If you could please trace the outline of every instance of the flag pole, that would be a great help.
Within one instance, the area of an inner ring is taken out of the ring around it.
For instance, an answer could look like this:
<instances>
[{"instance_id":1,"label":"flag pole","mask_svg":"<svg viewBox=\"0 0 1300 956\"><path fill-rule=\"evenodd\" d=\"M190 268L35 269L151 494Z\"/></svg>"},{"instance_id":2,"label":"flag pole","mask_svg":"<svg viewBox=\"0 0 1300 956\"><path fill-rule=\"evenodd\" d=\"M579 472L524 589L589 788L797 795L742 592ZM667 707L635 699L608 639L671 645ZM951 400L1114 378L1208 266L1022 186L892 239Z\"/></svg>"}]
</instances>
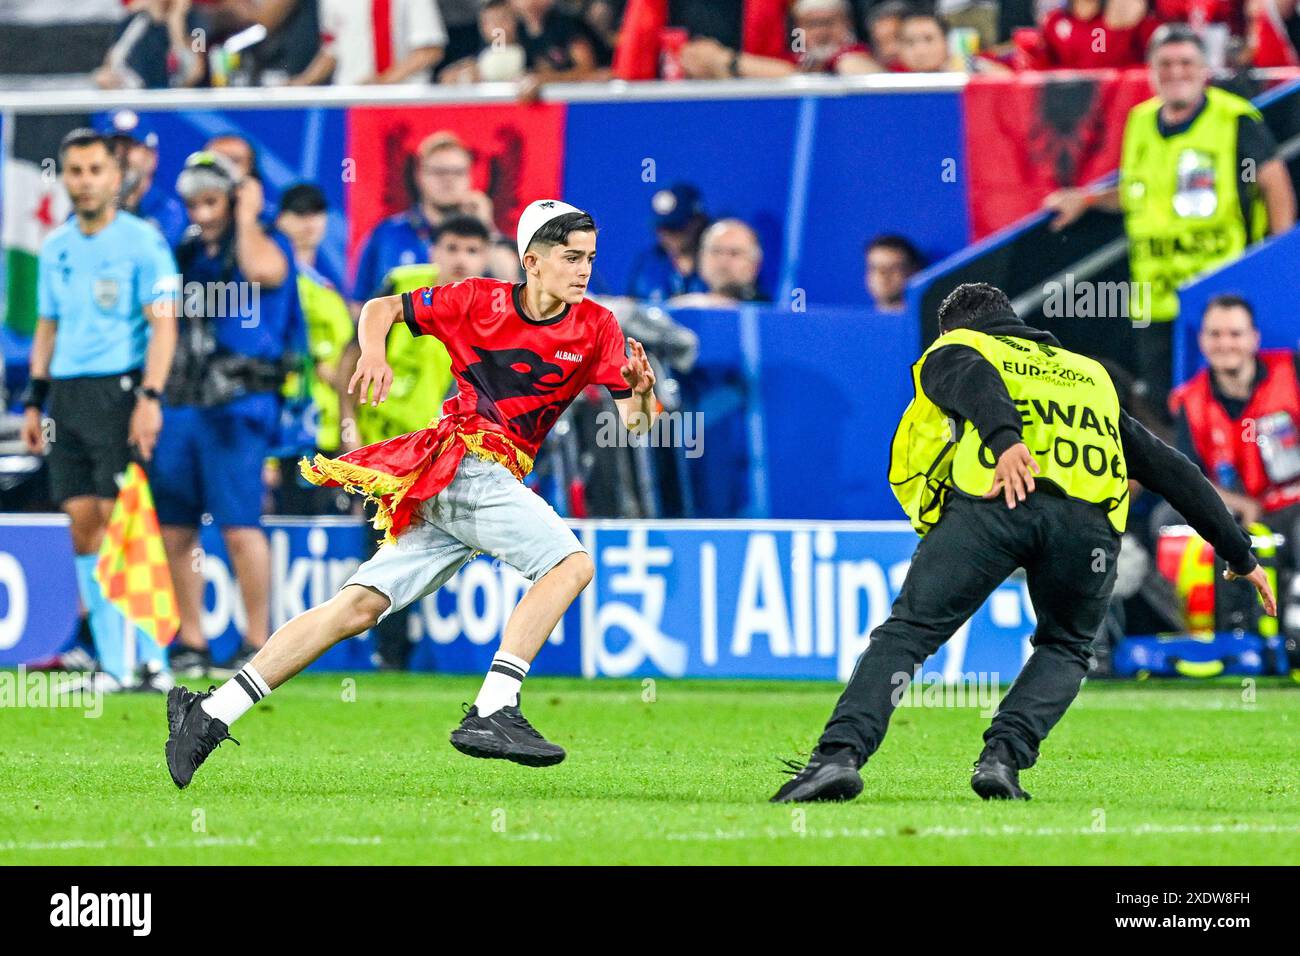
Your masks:
<instances>
[{"instance_id":1,"label":"flag pole","mask_svg":"<svg viewBox=\"0 0 1300 956\"><path fill-rule=\"evenodd\" d=\"M132 621L124 615L122 616L124 631L123 637L124 669L128 680L133 680L136 673L137 661L136 628Z\"/></svg>"}]
</instances>

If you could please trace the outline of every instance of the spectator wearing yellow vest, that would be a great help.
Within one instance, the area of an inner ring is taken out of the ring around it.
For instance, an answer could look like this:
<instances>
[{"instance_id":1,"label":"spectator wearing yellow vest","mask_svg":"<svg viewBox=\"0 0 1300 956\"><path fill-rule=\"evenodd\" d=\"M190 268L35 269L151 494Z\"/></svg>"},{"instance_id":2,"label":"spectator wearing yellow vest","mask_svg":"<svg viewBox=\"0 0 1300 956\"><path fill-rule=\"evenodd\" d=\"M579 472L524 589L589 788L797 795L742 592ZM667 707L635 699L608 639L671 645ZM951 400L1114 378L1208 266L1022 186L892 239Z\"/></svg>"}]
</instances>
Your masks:
<instances>
[{"instance_id":1,"label":"spectator wearing yellow vest","mask_svg":"<svg viewBox=\"0 0 1300 956\"><path fill-rule=\"evenodd\" d=\"M1129 247L1131 277L1140 289L1131 299L1130 318L1138 328L1134 370L1151 401L1162 405L1172 383L1172 324L1178 314L1177 288L1201 273L1237 259L1251 242L1288 231L1296 222L1296 197L1287 169L1261 114L1246 100L1208 85L1211 76L1201 38L1185 24L1165 24L1155 32L1147 48L1154 97L1131 109L1124 131L1118 183L1098 190L1066 189L1048 195L1044 207L1057 213L1051 228L1062 229L1092 207L1124 214Z\"/></svg>"},{"instance_id":2,"label":"spectator wearing yellow vest","mask_svg":"<svg viewBox=\"0 0 1300 956\"><path fill-rule=\"evenodd\" d=\"M386 357L395 377L387 398L381 405L356 407L355 396L344 395L345 415L356 421L355 437L358 444L371 444L428 426L439 417L441 405L452 384L449 357L442 343L432 336L413 337L403 324L389 332ZM477 217L462 215L449 218L439 228L431 250L431 261L397 266L387 271L377 295L395 295L429 286L454 283L470 277L486 274L491 238L488 229ZM353 341L343 365L348 368L359 352Z\"/></svg>"},{"instance_id":3,"label":"spectator wearing yellow vest","mask_svg":"<svg viewBox=\"0 0 1300 956\"><path fill-rule=\"evenodd\" d=\"M941 335L912 368L915 394L895 434L888 480L917 531L924 535L888 619L875 629L813 753L773 798L773 803L851 799L864 789L859 770L880 745L891 715L915 670L944 644L1016 568L1024 568L1036 623L1031 654L995 713L970 783L983 799L1029 799L1019 783L1018 771L1035 765L1041 744L1076 697L1115 585L1120 536L1125 531L1130 477L1164 495L1225 558L1232 572L1256 586L1270 615L1275 612L1272 590L1243 533L1200 470L1122 411L1114 385L1100 363L1061 347L1054 337L1019 320L1003 291L983 283L961 285L943 301L937 317Z\"/></svg>"},{"instance_id":4,"label":"spectator wearing yellow vest","mask_svg":"<svg viewBox=\"0 0 1300 956\"><path fill-rule=\"evenodd\" d=\"M340 360L356 332L348 305L334 281L318 267L317 254L325 235L329 207L323 192L312 183L298 183L282 194L276 221L277 228L290 240L298 270L298 294L307 329L310 360L302 372L291 375L285 385L286 399L305 393L310 396L310 416L316 451L336 455L341 446ZM309 485L300 478L296 456L278 460L278 512L286 514L324 514L349 509L348 500L334 491Z\"/></svg>"}]
</instances>

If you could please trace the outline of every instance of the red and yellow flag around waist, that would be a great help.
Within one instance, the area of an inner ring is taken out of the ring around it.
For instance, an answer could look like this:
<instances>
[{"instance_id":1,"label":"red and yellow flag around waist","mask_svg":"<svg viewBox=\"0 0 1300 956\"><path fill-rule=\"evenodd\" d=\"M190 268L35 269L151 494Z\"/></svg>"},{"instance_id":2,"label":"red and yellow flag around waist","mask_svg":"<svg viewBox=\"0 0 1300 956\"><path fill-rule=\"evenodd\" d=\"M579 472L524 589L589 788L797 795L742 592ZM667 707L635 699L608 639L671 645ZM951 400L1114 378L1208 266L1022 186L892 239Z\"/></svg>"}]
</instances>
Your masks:
<instances>
[{"instance_id":1,"label":"red and yellow flag around waist","mask_svg":"<svg viewBox=\"0 0 1300 956\"><path fill-rule=\"evenodd\" d=\"M145 473L138 463L131 462L127 468L103 538L94 574L105 596L128 621L141 629L160 645L169 644L179 630L179 613L152 495Z\"/></svg>"},{"instance_id":2,"label":"red and yellow flag around waist","mask_svg":"<svg viewBox=\"0 0 1300 956\"><path fill-rule=\"evenodd\" d=\"M341 487L350 493L358 494L377 505L372 527L385 533L384 543L392 542L418 519L420 505L448 487L466 453L505 466L520 482L533 469L533 458L501 429L472 415L448 415L431 426L362 447L334 459L322 455L300 460L300 472L307 481L321 487Z\"/></svg>"}]
</instances>

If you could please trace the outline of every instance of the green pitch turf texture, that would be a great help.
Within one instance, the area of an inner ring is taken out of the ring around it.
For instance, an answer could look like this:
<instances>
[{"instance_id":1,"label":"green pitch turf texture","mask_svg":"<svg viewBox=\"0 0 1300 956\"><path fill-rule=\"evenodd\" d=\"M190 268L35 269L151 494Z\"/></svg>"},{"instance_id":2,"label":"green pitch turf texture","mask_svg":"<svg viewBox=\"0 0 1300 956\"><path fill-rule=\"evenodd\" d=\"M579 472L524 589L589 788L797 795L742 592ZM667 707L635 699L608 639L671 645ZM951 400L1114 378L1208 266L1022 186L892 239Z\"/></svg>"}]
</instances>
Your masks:
<instances>
[{"instance_id":1,"label":"green pitch turf texture","mask_svg":"<svg viewBox=\"0 0 1300 956\"><path fill-rule=\"evenodd\" d=\"M400 674L327 675L299 677L243 718L234 730L243 745L218 748L186 791L176 791L163 765L164 703L160 696L108 697L98 720L71 709L0 709L0 864L436 864L449 863L826 864L1281 864L1300 860L1300 688L1290 681L1258 682L1253 703L1244 702L1241 682L1090 684L1047 742L1038 766L1022 775L1031 803L983 803L969 790L968 775L987 721L977 708L906 707L897 711L886 744L864 770L865 792L851 804L776 806L765 801L782 781L778 760L808 749L840 690L831 683L657 681L651 703L640 682L532 678L525 688L524 709L538 728L570 751L566 763L542 770L463 757L446 738L478 678Z\"/></svg>"}]
</instances>

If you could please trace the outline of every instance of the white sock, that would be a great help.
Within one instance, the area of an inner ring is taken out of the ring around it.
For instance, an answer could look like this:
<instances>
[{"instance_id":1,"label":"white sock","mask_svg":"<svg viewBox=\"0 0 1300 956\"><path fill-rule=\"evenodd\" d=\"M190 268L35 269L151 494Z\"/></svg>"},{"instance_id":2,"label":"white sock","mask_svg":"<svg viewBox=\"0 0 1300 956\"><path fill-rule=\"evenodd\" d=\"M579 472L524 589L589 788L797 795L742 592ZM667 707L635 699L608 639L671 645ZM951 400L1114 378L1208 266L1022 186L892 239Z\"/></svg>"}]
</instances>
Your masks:
<instances>
[{"instance_id":1,"label":"white sock","mask_svg":"<svg viewBox=\"0 0 1300 956\"><path fill-rule=\"evenodd\" d=\"M521 658L504 651L498 651L495 656L474 704L480 716L485 717L507 706L518 704L518 696L523 680L529 669L529 663Z\"/></svg>"},{"instance_id":2,"label":"white sock","mask_svg":"<svg viewBox=\"0 0 1300 956\"><path fill-rule=\"evenodd\" d=\"M211 716L221 720L229 727L257 702L269 694L271 689L250 663L244 667L210 696L201 703L203 710Z\"/></svg>"}]
</instances>

